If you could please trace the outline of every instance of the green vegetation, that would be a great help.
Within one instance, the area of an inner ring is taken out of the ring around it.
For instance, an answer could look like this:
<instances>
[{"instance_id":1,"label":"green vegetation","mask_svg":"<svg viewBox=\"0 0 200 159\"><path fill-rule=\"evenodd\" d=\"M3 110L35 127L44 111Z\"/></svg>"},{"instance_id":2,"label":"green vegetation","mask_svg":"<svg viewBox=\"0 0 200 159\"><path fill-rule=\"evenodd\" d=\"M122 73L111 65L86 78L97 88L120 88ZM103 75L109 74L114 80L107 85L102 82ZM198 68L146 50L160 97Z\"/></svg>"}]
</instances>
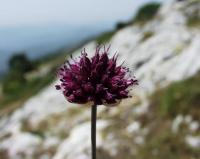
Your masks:
<instances>
[{"instance_id":1,"label":"green vegetation","mask_svg":"<svg viewBox=\"0 0 200 159\"><path fill-rule=\"evenodd\" d=\"M102 34L98 37L96 39L97 44L99 45L104 44L109 41L116 32L117 31L108 31L110 32L106 32Z\"/></svg>"},{"instance_id":2,"label":"green vegetation","mask_svg":"<svg viewBox=\"0 0 200 159\"><path fill-rule=\"evenodd\" d=\"M153 19L157 13L160 7L160 3L156 2L153 2L149 3L141 7L138 11L133 21L135 23L143 24Z\"/></svg>"},{"instance_id":3,"label":"green vegetation","mask_svg":"<svg viewBox=\"0 0 200 159\"><path fill-rule=\"evenodd\" d=\"M130 21L128 22L118 22L116 25L116 30L119 30L124 28L132 24L132 22Z\"/></svg>"},{"instance_id":4,"label":"green vegetation","mask_svg":"<svg viewBox=\"0 0 200 159\"><path fill-rule=\"evenodd\" d=\"M140 41L141 42L143 42L147 40L153 36L154 34L154 32L150 31L146 31L148 32L144 32L143 36Z\"/></svg>"},{"instance_id":5,"label":"green vegetation","mask_svg":"<svg viewBox=\"0 0 200 159\"><path fill-rule=\"evenodd\" d=\"M22 85L24 85L25 82L26 84L26 80L25 78L21 72L18 72L13 70L9 72L4 78L2 83L3 87L2 90L4 94L8 95L10 93L17 93L17 89L18 91Z\"/></svg>"},{"instance_id":6,"label":"green vegetation","mask_svg":"<svg viewBox=\"0 0 200 159\"><path fill-rule=\"evenodd\" d=\"M152 100L152 105L156 106L156 108L160 113L162 115L168 117L175 117L178 113L185 114L192 114L195 118L199 118L200 116L200 112L195 110L198 110L200 105L200 89L199 85L200 81L200 74L197 75L184 81L174 83L169 86L158 91L153 95Z\"/></svg>"},{"instance_id":7,"label":"green vegetation","mask_svg":"<svg viewBox=\"0 0 200 159\"><path fill-rule=\"evenodd\" d=\"M192 134L186 125L182 124L181 129L178 133L174 133L171 131L172 123L175 117L180 114L185 115L191 115L193 120L200 121L200 113L199 109L200 103L199 98L200 100L200 89L199 85L200 81L200 74L198 74L193 77L182 81L176 82L166 87L155 92L151 98L150 112L139 119L142 123L144 127L150 125L149 133L146 137L146 144L142 145L139 150L138 158L145 159L147 158L152 159L161 159L165 158L170 159L178 159L199 158L200 156L198 149L194 149L188 146L185 141L185 137L188 133ZM153 122L150 124L151 120Z\"/></svg>"},{"instance_id":8,"label":"green vegetation","mask_svg":"<svg viewBox=\"0 0 200 159\"><path fill-rule=\"evenodd\" d=\"M49 57L47 57L47 56L36 61L31 61L24 55L26 54L15 55L11 58L9 64L10 68L8 73L5 76L2 81L2 84L3 96L0 97L1 98L0 103L0 109L3 108L15 107L19 106L26 100L30 97L36 94L43 88L48 85L55 79L56 75L56 71L59 65L65 61L67 52L58 52L58 53ZM48 72L45 73L45 75L40 75L38 71L43 67L47 67L49 68ZM32 74L36 74L36 76L35 77L27 78L27 75L31 75Z\"/></svg>"},{"instance_id":9,"label":"green vegetation","mask_svg":"<svg viewBox=\"0 0 200 159\"><path fill-rule=\"evenodd\" d=\"M190 27L195 27L195 28L199 27L200 29L200 18L197 14L195 15L189 16L187 19L187 25Z\"/></svg>"},{"instance_id":10,"label":"green vegetation","mask_svg":"<svg viewBox=\"0 0 200 159\"><path fill-rule=\"evenodd\" d=\"M185 142L185 137L184 139L185 134L181 131L179 134L175 134L170 131L171 129L170 124L169 124L165 121L160 121L159 125L158 126L158 121L155 121L155 127L150 129L149 135L146 138L146 144L142 145L139 150L138 154L136 158L144 159L148 158L149 159L183 159L196 158L196 159L200 157L200 155L197 149L193 149L188 146ZM160 128L159 129L156 127L160 126Z\"/></svg>"},{"instance_id":11,"label":"green vegetation","mask_svg":"<svg viewBox=\"0 0 200 159\"><path fill-rule=\"evenodd\" d=\"M33 64L28 58L25 53L21 52L23 53L18 53L12 56L9 61L9 66L11 71L19 72L23 74L27 72L32 71L34 68Z\"/></svg>"},{"instance_id":12,"label":"green vegetation","mask_svg":"<svg viewBox=\"0 0 200 159\"><path fill-rule=\"evenodd\" d=\"M18 93L18 89L19 91L23 85L26 84L27 80L25 79L25 75L26 73L31 71L34 70L34 66L35 67L31 61L26 57L25 53L19 53L12 56L9 61L9 71L5 76L2 81L2 89L3 93L7 95L10 94L14 94Z\"/></svg>"},{"instance_id":13,"label":"green vegetation","mask_svg":"<svg viewBox=\"0 0 200 159\"><path fill-rule=\"evenodd\" d=\"M200 1L198 0L190 0L185 7L185 8L182 9L182 11L185 15L187 19L186 18L186 23L188 27L195 28L200 28L200 20L199 9Z\"/></svg>"},{"instance_id":14,"label":"green vegetation","mask_svg":"<svg viewBox=\"0 0 200 159\"><path fill-rule=\"evenodd\" d=\"M186 46L184 46L184 44L180 44L176 46L174 50L174 53L177 55L181 53L182 53ZM185 44L185 45L186 45L187 44Z\"/></svg>"},{"instance_id":15,"label":"green vegetation","mask_svg":"<svg viewBox=\"0 0 200 159\"><path fill-rule=\"evenodd\" d=\"M25 53L19 53L21 54L16 54L11 57L9 61L9 71L5 76L2 83L3 89L3 93L7 95L10 94L14 94L18 93L18 89L19 91L23 85L26 84L25 74L28 72L33 70L34 68L33 63L26 57Z\"/></svg>"},{"instance_id":16,"label":"green vegetation","mask_svg":"<svg viewBox=\"0 0 200 159\"><path fill-rule=\"evenodd\" d=\"M40 90L52 82L55 77L55 72L52 71L50 75L50 73L44 77L36 78L29 81L24 82L19 80L20 81L14 80L12 80L12 79L4 83L6 91L6 95L4 95L2 100L0 102L0 108L2 108L8 105L13 103L14 102L21 101L21 102L25 101L25 100L33 95L37 94Z\"/></svg>"}]
</instances>

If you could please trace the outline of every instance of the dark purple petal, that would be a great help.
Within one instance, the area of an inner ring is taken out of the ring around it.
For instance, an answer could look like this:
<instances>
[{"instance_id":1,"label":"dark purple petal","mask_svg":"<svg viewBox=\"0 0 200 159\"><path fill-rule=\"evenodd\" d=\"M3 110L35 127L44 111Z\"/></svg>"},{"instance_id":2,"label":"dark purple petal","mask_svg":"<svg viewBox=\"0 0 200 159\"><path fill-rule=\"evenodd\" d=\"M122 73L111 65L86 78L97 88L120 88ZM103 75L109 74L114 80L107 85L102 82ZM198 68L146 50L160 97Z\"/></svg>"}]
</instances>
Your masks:
<instances>
[{"instance_id":1,"label":"dark purple petal","mask_svg":"<svg viewBox=\"0 0 200 159\"><path fill-rule=\"evenodd\" d=\"M72 91L65 89L63 92L64 96L69 97L72 93Z\"/></svg>"},{"instance_id":2,"label":"dark purple petal","mask_svg":"<svg viewBox=\"0 0 200 159\"><path fill-rule=\"evenodd\" d=\"M83 84L83 86L84 92L89 93L93 93L94 91L94 89L91 83L85 83L87 84Z\"/></svg>"},{"instance_id":3,"label":"dark purple petal","mask_svg":"<svg viewBox=\"0 0 200 159\"><path fill-rule=\"evenodd\" d=\"M84 96L83 93L84 92L80 89L77 90L72 93L77 97L81 97Z\"/></svg>"},{"instance_id":4,"label":"dark purple petal","mask_svg":"<svg viewBox=\"0 0 200 159\"><path fill-rule=\"evenodd\" d=\"M105 100L108 104L112 104L116 103L116 99L114 95L108 92L107 93L106 91Z\"/></svg>"},{"instance_id":5,"label":"dark purple petal","mask_svg":"<svg viewBox=\"0 0 200 159\"><path fill-rule=\"evenodd\" d=\"M103 92L104 91L104 87L103 84L98 84L96 85L96 89L95 93L98 94Z\"/></svg>"},{"instance_id":6,"label":"dark purple petal","mask_svg":"<svg viewBox=\"0 0 200 159\"><path fill-rule=\"evenodd\" d=\"M75 97L72 93L68 98L67 96L67 100L72 103L74 103L76 98Z\"/></svg>"},{"instance_id":7,"label":"dark purple petal","mask_svg":"<svg viewBox=\"0 0 200 159\"><path fill-rule=\"evenodd\" d=\"M59 85L57 85L55 86L57 90L60 90L61 88L61 86Z\"/></svg>"},{"instance_id":8,"label":"dark purple petal","mask_svg":"<svg viewBox=\"0 0 200 159\"><path fill-rule=\"evenodd\" d=\"M120 91L119 94L120 98L128 98L128 91L122 90L124 91Z\"/></svg>"}]
</instances>

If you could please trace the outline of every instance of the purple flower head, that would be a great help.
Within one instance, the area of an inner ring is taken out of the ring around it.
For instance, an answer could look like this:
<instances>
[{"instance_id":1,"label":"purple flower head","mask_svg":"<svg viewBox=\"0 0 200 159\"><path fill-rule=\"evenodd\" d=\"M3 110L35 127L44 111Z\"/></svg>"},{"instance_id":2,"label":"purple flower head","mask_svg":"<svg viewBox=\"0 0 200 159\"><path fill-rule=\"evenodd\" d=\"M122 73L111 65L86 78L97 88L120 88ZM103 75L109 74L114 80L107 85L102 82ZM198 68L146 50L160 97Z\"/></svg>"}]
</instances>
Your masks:
<instances>
[{"instance_id":1,"label":"purple flower head","mask_svg":"<svg viewBox=\"0 0 200 159\"><path fill-rule=\"evenodd\" d=\"M59 69L58 73L60 80L60 85L56 85L56 89L62 90L64 95L69 102L73 103L84 104L88 102L92 102L97 105L106 104L114 104L122 99L130 97L128 87L132 86L137 84L137 80L128 76L129 70L121 65L117 65L117 57L116 53L111 59L108 56L109 47L107 50L104 46L104 51L101 51L100 47L97 47L95 55L90 59L84 49L80 57L76 60L72 58L72 62L66 61L68 62Z\"/></svg>"}]
</instances>

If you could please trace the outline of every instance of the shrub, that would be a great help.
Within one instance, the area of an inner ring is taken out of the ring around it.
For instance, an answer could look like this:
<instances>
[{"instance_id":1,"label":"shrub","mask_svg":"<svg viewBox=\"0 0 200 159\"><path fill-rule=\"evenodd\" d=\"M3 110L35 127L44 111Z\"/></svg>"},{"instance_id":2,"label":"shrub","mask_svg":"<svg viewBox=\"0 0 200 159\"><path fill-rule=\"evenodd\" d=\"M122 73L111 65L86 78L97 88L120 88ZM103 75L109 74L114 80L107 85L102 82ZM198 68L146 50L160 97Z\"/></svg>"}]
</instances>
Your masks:
<instances>
[{"instance_id":1,"label":"shrub","mask_svg":"<svg viewBox=\"0 0 200 159\"><path fill-rule=\"evenodd\" d=\"M131 24L131 22L118 22L116 25L116 30L118 30L122 29Z\"/></svg>"},{"instance_id":2,"label":"shrub","mask_svg":"<svg viewBox=\"0 0 200 159\"><path fill-rule=\"evenodd\" d=\"M14 55L10 58L9 63L10 70L14 70L15 72L19 72L23 74L29 71L33 70L34 67L32 63L27 57L25 54L26 53L19 53Z\"/></svg>"},{"instance_id":3,"label":"shrub","mask_svg":"<svg viewBox=\"0 0 200 159\"><path fill-rule=\"evenodd\" d=\"M144 32L143 36L140 41L141 42L143 42L147 40L153 36L154 34L154 32L150 31L146 31L148 32Z\"/></svg>"},{"instance_id":4,"label":"shrub","mask_svg":"<svg viewBox=\"0 0 200 159\"><path fill-rule=\"evenodd\" d=\"M134 22L140 23L144 23L152 19L157 14L158 10L160 7L160 3L154 2L150 2L152 3L149 3L141 7L138 11L134 19Z\"/></svg>"},{"instance_id":5,"label":"shrub","mask_svg":"<svg viewBox=\"0 0 200 159\"><path fill-rule=\"evenodd\" d=\"M24 71L22 67L17 64L12 64L12 66L10 66L10 70L8 72L3 78L1 82L2 86L2 96L0 100L0 109L14 104L16 107L21 105L25 100L32 96L36 94L43 88L48 85L55 80L56 75L55 74L57 68L60 63L59 61L63 61L65 56L64 53L53 57L49 59L48 62L52 65L49 72L44 76L39 76L35 78L29 79L25 78L26 71ZM25 61L29 61L29 63L31 63L33 69L29 69L27 70L31 70L36 68L47 61L42 59L37 66L35 61L31 61L29 60L26 58L28 57L22 58L18 58L19 56L16 59L15 57L13 61L22 61L22 60L15 60L18 59L27 59L27 60L23 60ZM22 68L22 69L18 69L18 68Z\"/></svg>"},{"instance_id":6,"label":"shrub","mask_svg":"<svg viewBox=\"0 0 200 159\"><path fill-rule=\"evenodd\" d=\"M102 45L100 44L104 44L110 40L115 33L115 31L109 31L111 32L106 32L99 36L99 38L98 36L96 40L97 44Z\"/></svg>"},{"instance_id":7,"label":"shrub","mask_svg":"<svg viewBox=\"0 0 200 159\"><path fill-rule=\"evenodd\" d=\"M192 15L194 16L189 16L187 19L187 26L192 27L200 27L200 17L197 15Z\"/></svg>"},{"instance_id":8,"label":"shrub","mask_svg":"<svg viewBox=\"0 0 200 159\"><path fill-rule=\"evenodd\" d=\"M21 86L25 84L26 82L25 78L24 78L23 74L13 70L14 71L10 71L4 78L2 84L2 89L4 94L10 94L17 93L18 90L20 90Z\"/></svg>"},{"instance_id":9,"label":"shrub","mask_svg":"<svg viewBox=\"0 0 200 159\"><path fill-rule=\"evenodd\" d=\"M24 53L20 53L12 56L9 61L9 69L10 69L7 74L4 78L2 83L3 91L4 94L14 94L21 90L26 82L26 80L24 76L26 72L33 70L34 67L32 63L26 56Z\"/></svg>"}]
</instances>

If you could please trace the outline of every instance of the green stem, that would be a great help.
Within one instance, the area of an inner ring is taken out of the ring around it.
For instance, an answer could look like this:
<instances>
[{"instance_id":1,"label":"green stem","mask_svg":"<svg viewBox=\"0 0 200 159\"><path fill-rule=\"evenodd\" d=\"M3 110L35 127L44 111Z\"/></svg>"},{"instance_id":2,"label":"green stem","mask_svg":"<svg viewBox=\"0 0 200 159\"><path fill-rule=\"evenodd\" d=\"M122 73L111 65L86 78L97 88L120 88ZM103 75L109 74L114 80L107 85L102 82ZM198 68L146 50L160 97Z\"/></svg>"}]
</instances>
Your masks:
<instances>
[{"instance_id":1,"label":"green stem","mask_svg":"<svg viewBox=\"0 0 200 159\"><path fill-rule=\"evenodd\" d=\"M92 107L91 116L91 139L92 149L91 147L92 153L92 159L96 159L96 123L97 109L97 105L94 104Z\"/></svg>"}]
</instances>

